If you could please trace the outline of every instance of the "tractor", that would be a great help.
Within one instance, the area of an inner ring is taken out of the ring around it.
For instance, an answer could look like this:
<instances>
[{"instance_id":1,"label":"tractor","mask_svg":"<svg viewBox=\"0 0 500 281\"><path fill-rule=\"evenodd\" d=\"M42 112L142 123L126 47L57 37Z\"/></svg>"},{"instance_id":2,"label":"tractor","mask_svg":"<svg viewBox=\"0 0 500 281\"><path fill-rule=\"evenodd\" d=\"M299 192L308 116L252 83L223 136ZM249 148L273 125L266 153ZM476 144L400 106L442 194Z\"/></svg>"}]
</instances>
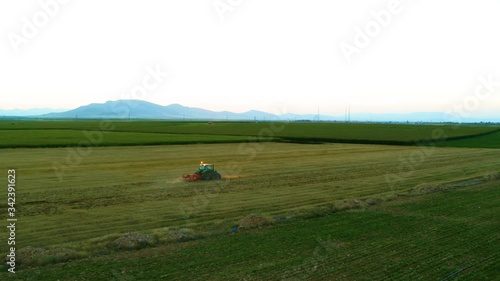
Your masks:
<instances>
[{"instance_id":1,"label":"tractor","mask_svg":"<svg viewBox=\"0 0 500 281\"><path fill-rule=\"evenodd\" d=\"M206 164L201 161L200 164L199 168L194 172L194 174L183 175L183 178L187 181L191 182L199 180L219 180L221 179L221 175L216 171L213 164Z\"/></svg>"}]
</instances>

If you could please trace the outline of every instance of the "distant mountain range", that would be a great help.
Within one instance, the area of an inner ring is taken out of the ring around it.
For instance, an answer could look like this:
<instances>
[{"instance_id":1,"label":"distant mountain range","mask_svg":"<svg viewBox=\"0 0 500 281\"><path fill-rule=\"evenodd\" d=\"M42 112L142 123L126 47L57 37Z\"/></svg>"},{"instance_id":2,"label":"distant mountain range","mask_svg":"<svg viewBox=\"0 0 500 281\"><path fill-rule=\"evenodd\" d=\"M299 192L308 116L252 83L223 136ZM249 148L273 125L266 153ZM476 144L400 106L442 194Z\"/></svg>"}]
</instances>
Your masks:
<instances>
[{"instance_id":1,"label":"distant mountain range","mask_svg":"<svg viewBox=\"0 0 500 281\"><path fill-rule=\"evenodd\" d=\"M117 101L109 101L105 103L94 103L63 112L53 112L49 109L19 110L0 110L0 116L21 116L33 118L52 119L157 119L180 120L228 120L232 121L247 120L269 121L273 120L292 121L346 121L346 116L316 115L318 114L289 114L277 115L261 111L253 110L241 113L237 113L226 111L212 111L204 109L184 106L177 104L173 104L164 106L140 100L119 100ZM423 112L419 113L397 114L351 113L350 121L365 122L365 121L372 122L500 122L500 117L488 117L460 119L440 112Z\"/></svg>"},{"instance_id":2,"label":"distant mountain range","mask_svg":"<svg viewBox=\"0 0 500 281\"><path fill-rule=\"evenodd\" d=\"M124 119L173 119L178 120L182 119L187 120L243 120L264 119L278 119L278 116L268 113L254 110L242 113L235 113L227 111L223 111L217 112L199 108L189 107L183 106L179 104L173 104L165 106L160 105L140 100L119 100L117 101L109 101L105 103L95 103L88 105L79 107L75 109L63 112L41 115L42 118L78 118L93 119L97 118Z\"/></svg>"}]
</instances>

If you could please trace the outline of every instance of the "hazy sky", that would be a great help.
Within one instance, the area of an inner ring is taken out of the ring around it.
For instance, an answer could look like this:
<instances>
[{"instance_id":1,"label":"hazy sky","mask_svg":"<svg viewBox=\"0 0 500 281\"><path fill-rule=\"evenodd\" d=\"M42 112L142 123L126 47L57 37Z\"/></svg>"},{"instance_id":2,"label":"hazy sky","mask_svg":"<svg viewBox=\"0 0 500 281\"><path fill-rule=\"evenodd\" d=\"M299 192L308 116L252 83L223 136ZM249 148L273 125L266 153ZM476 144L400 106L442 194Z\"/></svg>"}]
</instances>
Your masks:
<instances>
[{"instance_id":1,"label":"hazy sky","mask_svg":"<svg viewBox=\"0 0 500 281\"><path fill-rule=\"evenodd\" d=\"M390 112L449 111L463 106L475 114L500 111L500 69L500 0L460 0L403 0L399 1L329 0L120 0L1 0L0 5L0 89L2 109L50 107L69 109L90 103L121 99L138 98L164 105L175 103L214 110L228 110L238 112L255 109L276 113L315 113L319 107L322 114L343 114L346 106L350 105L353 112ZM481 83L479 76L492 80L490 92Z\"/></svg>"}]
</instances>

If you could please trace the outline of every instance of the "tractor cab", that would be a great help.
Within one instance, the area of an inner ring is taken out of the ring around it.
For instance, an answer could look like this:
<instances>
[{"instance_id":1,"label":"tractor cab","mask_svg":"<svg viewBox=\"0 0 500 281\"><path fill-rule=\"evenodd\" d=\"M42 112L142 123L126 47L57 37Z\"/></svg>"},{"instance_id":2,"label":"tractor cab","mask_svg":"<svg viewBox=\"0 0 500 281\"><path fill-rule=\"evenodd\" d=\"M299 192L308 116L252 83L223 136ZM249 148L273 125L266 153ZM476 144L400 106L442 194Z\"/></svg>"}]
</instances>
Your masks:
<instances>
[{"instance_id":1,"label":"tractor cab","mask_svg":"<svg viewBox=\"0 0 500 281\"><path fill-rule=\"evenodd\" d=\"M215 169L213 164L206 164L202 162L204 161L201 161L200 165L197 172L210 171L214 171Z\"/></svg>"},{"instance_id":2,"label":"tractor cab","mask_svg":"<svg viewBox=\"0 0 500 281\"><path fill-rule=\"evenodd\" d=\"M194 172L194 174L183 175L183 178L188 181L193 182L191 181L204 180L219 180L222 178L220 174L216 171L213 164L206 164L201 161L200 164L199 168Z\"/></svg>"}]
</instances>

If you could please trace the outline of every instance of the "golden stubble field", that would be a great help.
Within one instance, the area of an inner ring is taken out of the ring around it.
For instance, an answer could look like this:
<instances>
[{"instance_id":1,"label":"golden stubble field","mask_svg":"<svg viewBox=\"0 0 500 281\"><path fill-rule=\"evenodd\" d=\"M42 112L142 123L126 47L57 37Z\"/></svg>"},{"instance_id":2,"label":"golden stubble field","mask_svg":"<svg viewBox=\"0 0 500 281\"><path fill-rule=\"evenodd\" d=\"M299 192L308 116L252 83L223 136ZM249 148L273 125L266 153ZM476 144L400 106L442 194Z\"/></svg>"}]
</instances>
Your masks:
<instances>
[{"instance_id":1,"label":"golden stubble field","mask_svg":"<svg viewBox=\"0 0 500 281\"><path fill-rule=\"evenodd\" d=\"M17 244L19 248L28 246L48 248L72 245L81 241L115 233L134 231L147 233L162 227L186 227L196 229L220 229L224 231L252 212L272 216L290 216L308 210L334 205L345 200L374 198L383 199L412 188L421 183L445 183L500 171L500 149L475 149L339 144L244 143L240 144L213 144L121 147L95 147L79 152L75 148L1 149L0 164L6 176L8 169L16 168L17 178L16 200L17 218ZM218 182L183 182L180 177L195 170L200 160L212 163L225 178ZM2 209L6 209L6 203L2 202ZM2 236L7 235L6 230L2 230ZM6 211L0 217L6 219Z\"/></svg>"}]
</instances>

